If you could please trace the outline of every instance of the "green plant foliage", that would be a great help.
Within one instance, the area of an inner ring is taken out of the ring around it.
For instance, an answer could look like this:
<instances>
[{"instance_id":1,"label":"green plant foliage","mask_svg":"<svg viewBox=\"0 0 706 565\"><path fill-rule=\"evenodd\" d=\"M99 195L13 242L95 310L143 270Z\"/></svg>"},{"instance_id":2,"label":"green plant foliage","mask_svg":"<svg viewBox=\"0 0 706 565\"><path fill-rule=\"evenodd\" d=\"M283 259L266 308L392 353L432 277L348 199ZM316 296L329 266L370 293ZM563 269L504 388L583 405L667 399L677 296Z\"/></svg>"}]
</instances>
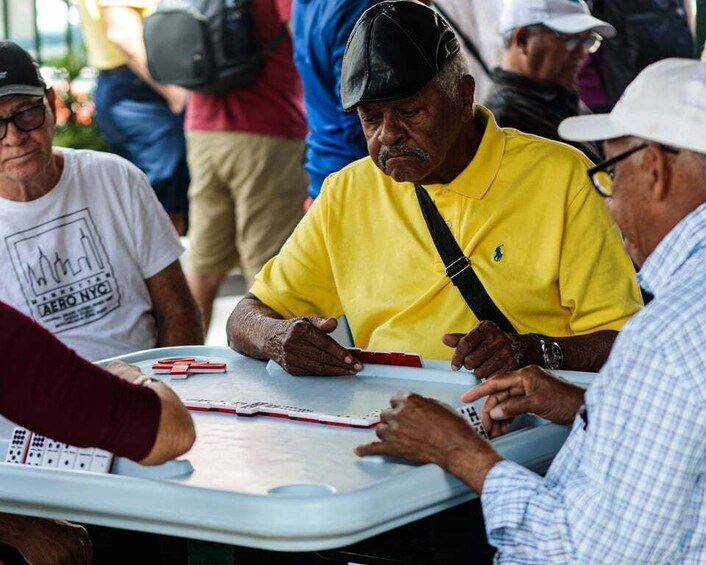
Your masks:
<instances>
[{"instance_id":1,"label":"green plant foliage","mask_svg":"<svg viewBox=\"0 0 706 565\"><path fill-rule=\"evenodd\" d=\"M58 146L80 149L109 150L95 120L95 104L93 98L94 94L95 80L91 80L91 74L87 72L85 59L81 54L71 53L64 57L46 60L45 63L48 68L49 81L56 93L56 113L57 123L54 144Z\"/></svg>"}]
</instances>

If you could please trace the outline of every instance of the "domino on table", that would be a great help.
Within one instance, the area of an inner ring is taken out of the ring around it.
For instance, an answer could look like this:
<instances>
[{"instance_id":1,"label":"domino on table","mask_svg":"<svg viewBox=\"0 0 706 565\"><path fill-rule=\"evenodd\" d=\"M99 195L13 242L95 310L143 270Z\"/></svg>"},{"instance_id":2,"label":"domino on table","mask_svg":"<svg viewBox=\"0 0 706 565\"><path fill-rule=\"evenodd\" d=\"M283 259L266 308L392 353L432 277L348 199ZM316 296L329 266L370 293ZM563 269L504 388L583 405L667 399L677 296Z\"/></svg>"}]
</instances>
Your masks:
<instances>
[{"instance_id":1,"label":"domino on table","mask_svg":"<svg viewBox=\"0 0 706 565\"><path fill-rule=\"evenodd\" d=\"M225 401L193 400L186 399L182 401L186 408L193 411L212 411L233 414L239 416L253 416L262 415L315 423L349 427L368 428L377 425L380 421L380 409L361 416L354 416L346 414L338 414L334 415L320 414L306 408L274 404L266 402L254 402L250 403Z\"/></svg>"},{"instance_id":2,"label":"domino on table","mask_svg":"<svg viewBox=\"0 0 706 565\"><path fill-rule=\"evenodd\" d=\"M363 364L373 364L412 367L423 368L422 358L419 354L400 352L377 351L354 348L348 348L348 351Z\"/></svg>"},{"instance_id":3,"label":"domino on table","mask_svg":"<svg viewBox=\"0 0 706 565\"><path fill-rule=\"evenodd\" d=\"M32 435L25 463L29 465L40 466L42 461L46 445L49 440L44 436L33 434Z\"/></svg>"},{"instance_id":4,"label":"domino on table","mask_svg":"<svg viewBox=\"0 0 706 565\"><path fill-rule=\"evenodd\" d=\"M44 449L42 460L39 466L44 467L56 467L58 466L63 444L60 442L47 438Z\"/></svg>"},{"instance_id":5,"label":"domino on table","mask_svg":"<svg viewBox=\"0 0 706 565\"><path fill-rule=\"evenodd\" d=\"M461 407L456 410L473 426L473 427L481 436L490 441L490 438L482 423L482 422L474 406L470 404Z\"/></svg>"},{"instance_id":6,"label":"domino on table","mask_svg":"<svg viewBox=\"0 0 706 565\"><path fill-rule=\"evenodd\" d=\"M12 434L5 460L6 463L21 464L25 463L26 456L29 448L32 434L24 428L19 427L15 427Z\"/></svg>"},{"instance_id":7,"label":"domino on table","mask_svg":"<svg viewBox=\"0 0 706 565\"><path fill-rule=\"evenodd\" d=\"M377 410L362 416L354 416L342 414L336 415L335 416L325 415L320 416L319 421L322 423L334 425L367 428L371 427L379 423L381 410Z\"/></svg>"},{"instance_id":8,"label":"domino on table","mask_svg":"<svg viewBox=\"0 0 706 565\"><path fill-rule=\"evenodd\" d=\"M49 468L54 467L64 469L81 470L104 473L109 472L113 459L113 454L96 448L78 448L45 437L18 426L14 428L8 451L5 459L6 463L21 464Z\"/></svg>"},{"instance_id":9,"label":"domino on table","mask_svg":"<svg viewBox=\"0 0 706 565\"><path fill-rule=\"evenodd\" d=\"M190 374L199 373L225 373L227 369L226 363L215 362L191 357L181 357L177 358L169 358L159 360L151 366L154 374L167 374L173 379L187 379Z\"/></svg>"}]
</instances>

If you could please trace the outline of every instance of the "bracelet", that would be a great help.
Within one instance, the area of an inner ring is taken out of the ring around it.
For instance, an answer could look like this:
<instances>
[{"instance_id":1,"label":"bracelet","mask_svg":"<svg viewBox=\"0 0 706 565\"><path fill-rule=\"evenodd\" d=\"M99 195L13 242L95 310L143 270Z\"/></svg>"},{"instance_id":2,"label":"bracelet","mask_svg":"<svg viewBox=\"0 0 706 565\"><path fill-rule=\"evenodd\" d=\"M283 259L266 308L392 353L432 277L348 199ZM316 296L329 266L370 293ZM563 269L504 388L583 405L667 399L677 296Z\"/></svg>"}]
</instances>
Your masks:
<instances>
[{"instance_id":1,"label":"bracelet","mask_svg":"<svg viewBox=\"0 0 706 565\"><path fill-rule=\"evenodd\" d=\"M133 381L133 384L142 386L146 385L150 383L161 383L161 380L152 376L143 374Z\"/></svg>"}]
</instances>

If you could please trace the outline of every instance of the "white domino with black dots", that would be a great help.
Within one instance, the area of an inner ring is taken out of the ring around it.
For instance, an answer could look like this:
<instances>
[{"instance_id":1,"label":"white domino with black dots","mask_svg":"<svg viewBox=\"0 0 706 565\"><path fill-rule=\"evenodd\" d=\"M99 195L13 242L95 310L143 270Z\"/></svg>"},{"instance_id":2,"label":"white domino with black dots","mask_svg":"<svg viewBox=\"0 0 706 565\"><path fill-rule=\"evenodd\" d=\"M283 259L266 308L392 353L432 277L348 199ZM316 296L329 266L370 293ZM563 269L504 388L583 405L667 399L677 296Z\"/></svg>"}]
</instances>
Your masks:
<instances>
[{"instance_id":1,"label":"white domino with black dots","mask_svg":"<svg viewBox=\"0 0 706 565\"><path fill-rule=\"evenodd\" d=\"M33 433L26 429L18 426L14 428L13 432L5 459L5 463L20 464L48 468L55 468L103 473L109 473L113 459L113 455L106 451L95 448L80 448L59 442L38 434Z\"/></svg>"},{"instance_id":2,"label":"white domino with black dots","mask_svg":"<svg viewBox=\"0 0 706 565\"><path fill-rule=\"evenodd\" d=\"M12 434L6 455L5 462L15 464L22 464L25 462L31 439L32 433L25 429L20 427L15 427Z\"/></svg>"},{"instance_id":3,"label":"white domino with black dots","mask_svg":"<svg viewBox=\"0 0 706 565\"><path fill-rule=\"evenodd\" d=\"M473 427L483 438L490 440L490 438L482 423L480 418L476 410L473 405L468 404L462 407L457 409L457 410Z\"/></svg>"}]
</instances>

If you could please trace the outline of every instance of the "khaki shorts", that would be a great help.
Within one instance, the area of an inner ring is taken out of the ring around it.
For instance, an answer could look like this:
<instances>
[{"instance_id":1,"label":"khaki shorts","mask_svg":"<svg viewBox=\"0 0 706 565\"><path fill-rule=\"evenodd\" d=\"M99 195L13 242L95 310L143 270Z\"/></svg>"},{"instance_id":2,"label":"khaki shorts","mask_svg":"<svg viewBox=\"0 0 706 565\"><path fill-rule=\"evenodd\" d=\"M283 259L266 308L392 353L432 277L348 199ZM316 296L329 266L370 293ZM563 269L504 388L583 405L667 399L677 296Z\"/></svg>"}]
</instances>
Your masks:
<instances>
[{"instance_id":1,"label":"khaki shorts","mask_svg":"<svg viewBox=\"0 0 706 565\"><path fill-rule=\"evenodd\" d=\"M197 274L224 274L239 265L247 276L253 277L268 260L276 254L302 217L308 179L302 165L305 145L303 140L248 133L212 131L189 131L187 135L187 155L192 181L189 191L189 243L191 259L190 271Z\"/></svg>"}]
</instances>

